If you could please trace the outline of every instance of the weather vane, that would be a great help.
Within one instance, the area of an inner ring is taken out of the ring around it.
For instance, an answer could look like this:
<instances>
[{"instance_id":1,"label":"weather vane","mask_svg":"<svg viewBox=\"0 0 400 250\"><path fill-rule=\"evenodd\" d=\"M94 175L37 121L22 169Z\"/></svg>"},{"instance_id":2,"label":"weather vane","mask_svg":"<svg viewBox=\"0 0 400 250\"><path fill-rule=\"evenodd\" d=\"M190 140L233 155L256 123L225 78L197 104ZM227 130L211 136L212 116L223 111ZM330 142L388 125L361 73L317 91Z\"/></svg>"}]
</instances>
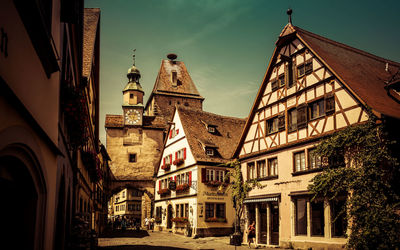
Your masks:
<instances>
[{"instance_id":1,"label":"weather vane","mask_svg":"<svg viewBox=\"0 0 400 250\"><path fill-rule=\"evenodd\" d=\"M291 17L292 13L292 9L290 7L287 11L287 15L289 16L289 23L292 24L292 18Z\"/></svg>"},{"instance_id":2,"label":"weather vane","mask_svg":"<svg viewBox=\"0 0 400 250\"><path fill-rule=\"evenodd\" d=\"M135 57L136 49L133 49L133 66L135 66Z\"/></svg>"}]
</instances>

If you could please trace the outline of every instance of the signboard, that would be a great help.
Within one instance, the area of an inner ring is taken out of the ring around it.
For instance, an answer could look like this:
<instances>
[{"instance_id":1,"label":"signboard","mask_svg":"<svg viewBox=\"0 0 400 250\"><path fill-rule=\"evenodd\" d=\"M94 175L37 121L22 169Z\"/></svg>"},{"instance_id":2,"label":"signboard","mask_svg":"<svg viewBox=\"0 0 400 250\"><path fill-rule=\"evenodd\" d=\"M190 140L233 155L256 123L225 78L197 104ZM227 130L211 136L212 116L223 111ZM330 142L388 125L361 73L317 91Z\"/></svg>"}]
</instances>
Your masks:
<instances>
[{"instance_id":1,"label":"signboard","mask_svg":"<svg viewBox=\"0 0 400 250\"><path fill-rule=\"evenodd\" d=\"M174 181L170 181L169 184L169 190L173 190L172 191L176 190L176 182Z\"/></svg>"}]
</instances>

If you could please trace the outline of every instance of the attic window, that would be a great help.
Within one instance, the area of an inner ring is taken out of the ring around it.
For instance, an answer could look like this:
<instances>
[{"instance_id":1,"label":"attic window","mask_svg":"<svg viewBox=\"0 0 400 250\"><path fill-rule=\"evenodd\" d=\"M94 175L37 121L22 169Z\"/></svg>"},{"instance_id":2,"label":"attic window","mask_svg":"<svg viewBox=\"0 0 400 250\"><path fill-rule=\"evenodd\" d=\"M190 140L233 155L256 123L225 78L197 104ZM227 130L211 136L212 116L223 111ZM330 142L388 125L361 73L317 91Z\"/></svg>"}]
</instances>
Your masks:
<instances>
[{"instance_id":1,"label":"attic window","mask_svg":"<svg viewBox=\"0 0 400 250\"><path fill-rule=\"evenodd\" d=\"M176 87L177 85L177 73L176 71L172 71L171 74L171 78L172 86Z\"/></svg>"},{"instance_id":2,"label":"attic window","mask_svg":"<svg viewBox=\"0 0 400 250\"><path fill-rule=\"evenodd\" d=\"M208 132L211 133L215 133L216 130L214 126L208 126Z\"/></svg>"},{"instance_id":3,"label":"attic window","mask_svg":"<svg viewBox=\"0 0 400 250\"><path fill-rule=\"evenodd\" d=\"M298 77L301 77L309 74L312 73L313 67L312 63L312 59L310 59L305 62L305 63L300 65L297 69L298 69Z\"/></svg>"},{"instance_id":4,"label":"attic window","mask_svg":"<svg viewBox=\"0 0 400 250\"><path fill-rule=\"evenodd\" d=\"M214 149L212 148L206 148L206 155L211 156L215 155L214 154Z\"/></svg>"}]
</instances>

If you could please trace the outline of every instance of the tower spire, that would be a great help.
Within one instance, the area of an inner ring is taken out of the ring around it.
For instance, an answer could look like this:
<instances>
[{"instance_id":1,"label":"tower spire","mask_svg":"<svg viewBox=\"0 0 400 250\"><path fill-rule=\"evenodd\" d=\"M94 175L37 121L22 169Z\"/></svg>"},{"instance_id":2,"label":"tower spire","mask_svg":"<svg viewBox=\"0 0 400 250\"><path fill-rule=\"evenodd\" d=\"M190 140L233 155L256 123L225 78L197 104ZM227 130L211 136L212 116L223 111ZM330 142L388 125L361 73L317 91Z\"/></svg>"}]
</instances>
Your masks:
<instances>
[{"instance_id":1,"label":"tower spire","mask_svg":"<svg viewBox=\"0 0 400 250\"><path fill-rule=\"evenodd\" d=\"M133 66L135 66L135 57L136 49L133 49L133 57L132 55L133 59Z\"/></svg>"},{"instance_id":2,"label":"tower spire","mask_svg":"<svg viewBox=\"0 0 400 250\"><path fill-rule=\"evenodd\" d=\"M292 17L291 19L292 10L290 7L287 11L287 15L289 16L288 19L288 23L291 24L292 24Z\"/></svg>"}]
</instances>

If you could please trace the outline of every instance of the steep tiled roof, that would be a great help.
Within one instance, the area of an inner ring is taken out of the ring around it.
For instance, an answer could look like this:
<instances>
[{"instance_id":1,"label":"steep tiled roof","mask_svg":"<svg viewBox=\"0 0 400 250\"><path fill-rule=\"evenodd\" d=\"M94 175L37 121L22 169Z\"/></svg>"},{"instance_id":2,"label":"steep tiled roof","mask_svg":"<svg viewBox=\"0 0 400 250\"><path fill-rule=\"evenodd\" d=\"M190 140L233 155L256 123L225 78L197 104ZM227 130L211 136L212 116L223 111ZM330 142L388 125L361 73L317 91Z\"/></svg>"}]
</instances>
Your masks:
<instances>
[{"instance_id":1,"label":"steep tiled roof","mask_svg":"<svg viewBox=\"0 0 400 250\"><path fill-rule=\"evenodd\" d=\"M298 37L323 61L344 84L348 86L351 91L365 104L374 110L385 115L400 118L400 104L390 97L385 89L386 83L400 67L400 63L394 62L368 53L328 39L294 26ZM387 71L385 70L387 62L389 66Z\"/></svg>"},{"instance_id":2,"label":"steep tiled roof","mask_svg":"<svg viewBox=\"0 0 400 250\"><path fill-rule=\"evenodd\" d=\"M245 119L222 116L199 110L195 110L179 106L177 107L185 135L187 139L194 157L198 161L218 163L223 163L229 161L238 143L241 132L245 123ZM211 147L216 148L217 154L214 156L210 156L206 155L204 147ZM209 133L205 124L205 123L217 126L215 133Z\"/></svg>"},{"instance_id":3,"label":"steep tiled roof","mask_svg":"<svg viewBox=\"0 0 400 250\"><path fill-rule=\"evenodd\" d=\"M205 99L199 93L190 76L184 63L180 61L162 60L160 70L158 75L153 89L152 94L163 94L179 96L189 97L201 99ZM173 86L171 80L172 71L177 71L177 78L178 82L176 86Z\"/></svg>"},{"instance_id":4,"label":"steep tiled roof","mask_svg":"<svg viewBox=\"0 0 400 250\"><path fill-rule=\"evenodd\" d=\"M98 25L100 16L100 8L84 8L84 21L83 44L83 76L87 77L90 75L91 69L94 50Z\"/></svg>"},{"instance_id":5,"label":"steep tiled roof","mask_svg":"<svg viewBox=\"0 0 400 250\"><path fill-rule=\"evenodd\" d=\"M120 127L122 128L124 124L123 123L123 116L121 115L114 115L106 114L105 127L108 128L115 128Z\"/></svg>"}]
</instances>

